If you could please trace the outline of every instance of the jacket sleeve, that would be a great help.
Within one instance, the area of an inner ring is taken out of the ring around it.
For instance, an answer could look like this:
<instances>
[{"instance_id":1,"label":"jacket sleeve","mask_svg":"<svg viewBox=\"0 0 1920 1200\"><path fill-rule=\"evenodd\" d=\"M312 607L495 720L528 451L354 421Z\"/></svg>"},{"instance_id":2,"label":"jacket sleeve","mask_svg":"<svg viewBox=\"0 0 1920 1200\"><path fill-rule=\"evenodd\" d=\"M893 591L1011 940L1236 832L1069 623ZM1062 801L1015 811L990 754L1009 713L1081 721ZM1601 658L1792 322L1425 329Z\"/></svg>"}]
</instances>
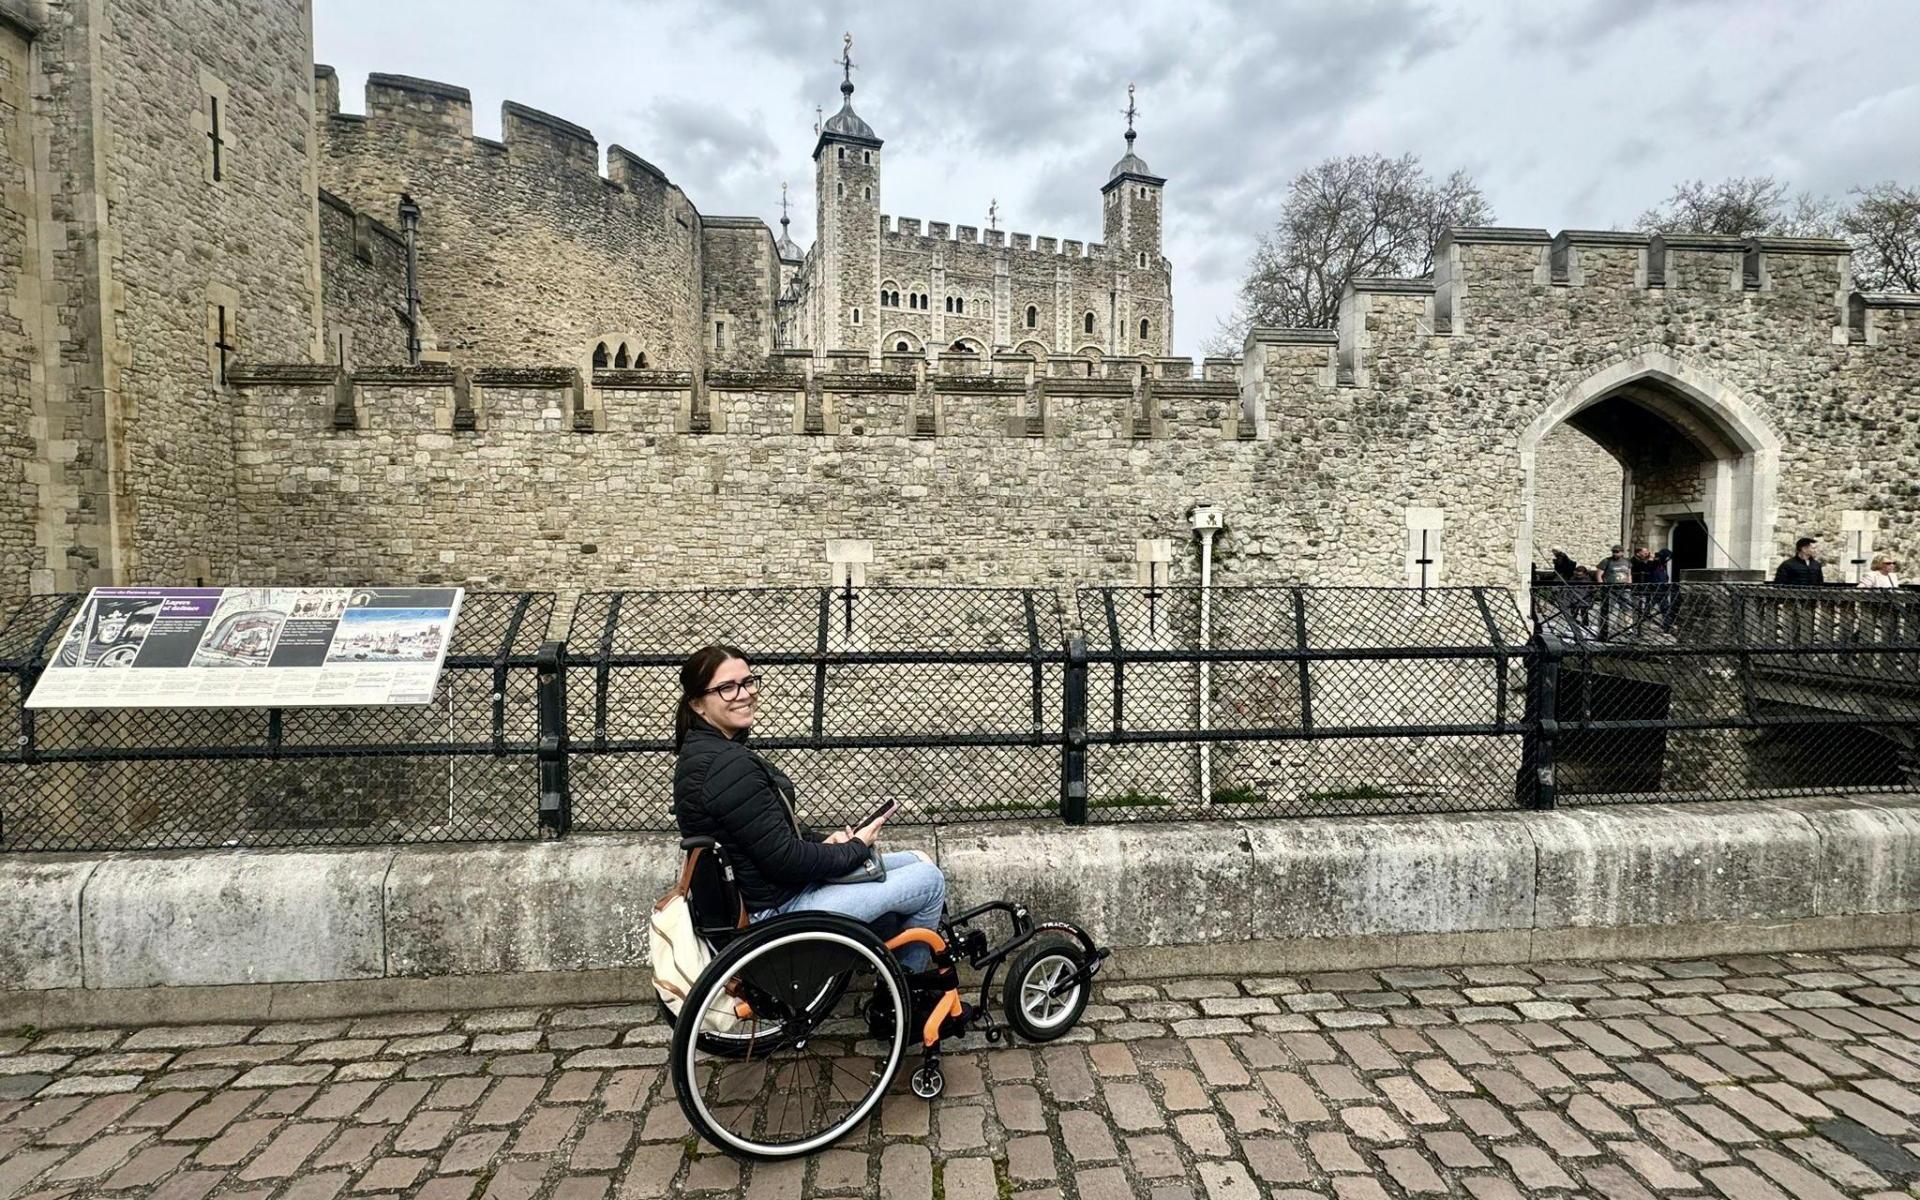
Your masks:
<instances>
[{"instance_id":1,"label":"jacket sleeve","mask_svg":"<svg viewBox=\"0 0 1920 1200\"><path fill-rule=\"evenodd\" d=\"M702 798L706 811L721 829L723 842L749 858L766 879L788 885L807 885L849 872L866 857L868 847L858 841L832 845L809 841L798 835L766 773L749 753L728 755L714 764L705 781Z\"/></svg>"},{"instance_id":2,"label":"jacket sleeve","mask_svg":"<svg viewBox=\"0 0 1920 1200\"><path fill-rule=\"evenodd\" d=\"M1777 584L1784 584L1788 582L1788 572L1789 566L1792 560L1784 560L1776 570L1773 581Z\"/></svg>"}]
</instances>

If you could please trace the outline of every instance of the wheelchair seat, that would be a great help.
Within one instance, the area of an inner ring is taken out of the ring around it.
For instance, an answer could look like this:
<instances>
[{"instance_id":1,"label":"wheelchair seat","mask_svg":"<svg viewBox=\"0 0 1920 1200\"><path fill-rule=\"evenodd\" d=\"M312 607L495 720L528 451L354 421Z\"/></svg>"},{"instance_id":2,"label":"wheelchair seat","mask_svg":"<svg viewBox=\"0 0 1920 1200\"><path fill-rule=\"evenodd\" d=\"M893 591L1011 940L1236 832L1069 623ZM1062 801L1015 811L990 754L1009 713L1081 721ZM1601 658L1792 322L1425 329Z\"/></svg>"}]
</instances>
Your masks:
<instances>
[{"instance_id":1,"label":"wheelchair seat","mask_svg":"<svg viewBox=\"0 0 1920 1200\"><path fill-rule=\"evenodd\" d=\"M733 869L725 848L718 840L710 837L698 836L682 838L681 848L694 861L687 900L696 933L717 953L748 926L749 915L735 883Z\"/></svg>"}]
</instances>

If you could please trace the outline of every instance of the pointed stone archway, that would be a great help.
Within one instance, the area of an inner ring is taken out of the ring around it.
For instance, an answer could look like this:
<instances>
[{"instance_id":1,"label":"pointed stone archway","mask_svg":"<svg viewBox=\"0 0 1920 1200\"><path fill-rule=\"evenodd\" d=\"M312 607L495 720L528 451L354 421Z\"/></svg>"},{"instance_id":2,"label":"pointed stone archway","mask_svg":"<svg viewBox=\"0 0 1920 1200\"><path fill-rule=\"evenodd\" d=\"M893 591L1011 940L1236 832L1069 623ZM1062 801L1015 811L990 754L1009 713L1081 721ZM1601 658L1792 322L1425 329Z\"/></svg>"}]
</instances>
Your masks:
<instances>
[{"instance_id":1,"label":"pointed stone archway","mask_svg":"<svg viewBox=\"0 0 1920 1200\"><path fill-rule=\"evenodd\" d=\"M1519 446L1523 483L1522 513L1515 546L1515 566L1524 593L1538 557L1534 539L1537 458L1542 441L1563 423L1579 429L1620 460L1626 471L1621 540L1650 541L1657 519L1667 528L1677 511L1695 512L1707 538L1706 567L1764 569L1771 564L1781 440L1769 421L1740 393L1702 369L1659 350L1645 350L1607 366L1557 396L1523 432Z\"/></svg>"}]
</instances>

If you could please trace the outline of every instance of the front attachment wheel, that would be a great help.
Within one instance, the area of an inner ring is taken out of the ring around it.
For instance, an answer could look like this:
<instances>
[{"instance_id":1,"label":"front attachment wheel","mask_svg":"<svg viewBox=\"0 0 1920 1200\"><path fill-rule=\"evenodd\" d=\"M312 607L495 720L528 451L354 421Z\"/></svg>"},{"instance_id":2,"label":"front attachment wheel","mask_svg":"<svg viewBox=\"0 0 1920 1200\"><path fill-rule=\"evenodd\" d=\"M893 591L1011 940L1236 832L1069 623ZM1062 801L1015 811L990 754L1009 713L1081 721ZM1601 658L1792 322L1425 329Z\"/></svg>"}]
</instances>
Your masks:
<instances>
[{"instance_id":1,"label":"front attachment wheel","mask_svg":"<svg viewBox=\"0 0 1920 1200\"><path fill-rule=\"evenodd\" d=\"M911 1007L904 975L882 941L863 923L828 914L808 913L770 920L733 942L711 962L694 985L685 1010L697 1013L728 1002L745 1015L720 1045L691 1018L677 1021L671 1052L672 1076L679 1102L692 1128L710 1143L737 1158L776 1160L812 1153L838 1140L870 1117L900 1068L907 1041L906 1013Z\"/></svg>"},{"instance_id":2,"label":"front attachment wheel","mask_svg":"<svg viewBox=\"0 0 1920 1200\"><path fill-rule=\"evenodd\" d=\"M1016 957L1006 981L1002 1009L1009 1025L1026 1041L1043 1042L1057 1039L1073 1027L1089 1003L1089 988L1083 974L1086 958L1079 945L1063 937L1041 937L1032 942Z\"/></svg>"}]
</instances>

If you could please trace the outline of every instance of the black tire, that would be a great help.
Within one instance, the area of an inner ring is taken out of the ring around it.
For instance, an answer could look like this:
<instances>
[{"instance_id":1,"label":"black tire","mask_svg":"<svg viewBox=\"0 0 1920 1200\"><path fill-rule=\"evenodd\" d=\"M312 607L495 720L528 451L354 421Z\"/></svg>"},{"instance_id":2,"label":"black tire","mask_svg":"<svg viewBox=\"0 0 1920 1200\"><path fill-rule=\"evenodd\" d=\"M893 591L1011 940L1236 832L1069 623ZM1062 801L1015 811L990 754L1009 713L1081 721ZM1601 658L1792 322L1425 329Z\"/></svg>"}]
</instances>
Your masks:
<instances>
[{"instance_id":1,"label":"black tire","mask_svg":"<svg viewBox=\"0 0 1920 1200\"><path fill-rule=\"evenodd\" d=\"M1076 1024L1090 1000L1091 982L1082 983L1056 997L1048 998L1044 993L1085 968L1086 955L1077 942L1058 935L1042 935L1027 945L1014 959L1003 990L1002 1009L1007 1022L1026 1042L1047 1042L1061 1037Z\"/></svg>"},{"instance_id":2,"label":"black tire","mask_svg":"<svg viewBox=\"0 0 1920 1200\"><path fill-rule=\"evenodd\" d=\"M899 1070L909 1041L907 1022L897 1015L911 1009L905 975L883 941L864 923L832 914L803 912L757 924L712 960L693 986L685 1010L706 1012L732 980L753 1008L778 1024L777 1031L741 1053L738 1044L717 1046L695 1019L677 1020L670 1053L671 1073L678 1101L691 1127L708 1143L738 1159L774 1161L818 1152L871 1118ZM793 991L817 996L831 993L830 1003L809 1003L796 1012L786 1008L779 997ZM869 1012L879 1010L888 1016L885 1030L868 1029Z\"/></svg>"}]
</instances>

